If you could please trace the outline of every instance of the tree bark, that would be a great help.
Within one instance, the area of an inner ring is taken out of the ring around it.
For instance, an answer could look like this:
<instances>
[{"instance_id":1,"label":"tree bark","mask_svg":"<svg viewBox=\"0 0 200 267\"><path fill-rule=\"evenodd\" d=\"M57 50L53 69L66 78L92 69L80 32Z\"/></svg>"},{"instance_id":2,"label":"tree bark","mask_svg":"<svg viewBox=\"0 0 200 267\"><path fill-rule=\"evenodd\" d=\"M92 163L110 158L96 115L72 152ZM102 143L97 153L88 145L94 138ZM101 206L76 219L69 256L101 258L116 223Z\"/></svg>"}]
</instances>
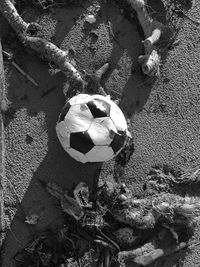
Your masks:
<instances>
[{"instance_id":1,"label":"tree bark","mask_svg":"<svg viewBox=\"0 0 200 267\"><path fill-rule=\"evenodd\" d=\"M10 0L0 0L0 10L2 14L7 20L10 25L23 42L25 46L27 46L31 48L35 51L42 57L49 61L54 63L59 66L59 67L65 74L69 74L73 79L82 84L85 84L79 72L75 68L69 61L68 56L68 52L62 50L52 43L45 40L41 38L29 36L28 33L29 28L35 24L33 23L27 23L23 20Z\"/></svg>"},{"instance_id":2,"label":"tree bark","mask_svg":"<svg viewBox=\"0 0 200 267\"><path fill-rule=\"evenodd\" d=\"M138 59L139 63L141 63L143 72L148 75L151 76L158 76L160 72L160 62L161 58L155 45L156 41L157 43L160 38L164 27L164 25L150 17L145 6L145 0L127 0L134 10L136 11L138 19L142 28L144 33L145 39L143 42L145 50L145 55L141 55Z\"/></svg>"}]
</instances>

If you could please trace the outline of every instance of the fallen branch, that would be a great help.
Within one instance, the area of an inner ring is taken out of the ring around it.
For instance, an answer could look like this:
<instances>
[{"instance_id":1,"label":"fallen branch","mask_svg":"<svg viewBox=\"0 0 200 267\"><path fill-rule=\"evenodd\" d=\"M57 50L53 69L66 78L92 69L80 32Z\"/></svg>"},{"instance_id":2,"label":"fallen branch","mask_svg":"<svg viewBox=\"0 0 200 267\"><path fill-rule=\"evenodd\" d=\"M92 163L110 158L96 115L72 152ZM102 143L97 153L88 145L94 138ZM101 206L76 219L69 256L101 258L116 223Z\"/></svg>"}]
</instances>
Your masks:
<instances>
[{"instance_id":1,"label":"fallen branch","mask_svg":"<svg viewBox=\"0 0 200 267\"><path fill-rule=\"evenodd\" d=\"M136 12L137 14L138 19L140 23L144 33L145 39L143 42L145 50L145 55L141 55L138 59L139 63L141 63L143 72L149 76L158 76L160 71L159 69L161 56L159 55L157 47L155 45L159 40L163 31L164 27L164 25L150 17L145 6L145 0L126 0L132 7Z\"/></svg>"},{"instance_id":2,"label":"fallen branch","mask_svg":"<svg viewBox=\"0 0 200 267\"><path fill-rule=\"evenodd\" d=\"M10 25L23 42L25 46L27 46L31 48L35 51L42 57L49 61L54 63L59 66L59 67L65 74L69 74L72 78L83 85L84 83L82 78L80 74L69 61L68 56L68 52L64 51L60 49L55 45L41 38L29 36L28 31L36 27L36 23L27 23L23 20L10 0L0 0L0 10L2 14L7 20Z\"/></svg>"},{"instance_id":3,"label":"fallen branch","mask_svg":"<svg viewBox=\"0 0 200 267\"><path fill-rule=\"evenodd\" d=\"M42 57L51 62L55 63L60 68L62 72L66 74L70 74L71 77L78 81L83 83L83 81L80 74L69 61L68 58L68 51L64 51L58 48L56 45L41 38L35 37L26 36L24 39L24 43L35 51Z\"/></svg>"},{"instance_id":4,"label":"fallen branch","mask_svg":"<svg viewBox=\"0 0 200 267\"><path fill-rule=\"evenodd\" d=\"M114 218L118 221L140 229L153 229L156 223L160 222L167 223L180 223L184 225L189 229L192 230L198 221L200 216L200 202L198 197L182 197L177 195L166 193L164 193L159 196L155 196L144 199L135 199L130 198L123 202L122 208L117 207L112 210Z\"/></svg>"},{"instance_id":5,"label":"fallen branch","mask_svg":"<svg viewBox=\"0 0 200 267\"><path fill-rule=\"evenodd\" d=\"M184 242L181 243L165 249L157 248L156 249L152 243L148 243L141 247L134 250L128 251L123 251L118 253L118 257L120 262L129 262L136 263L141 266L147 266L162 257L167 256L186 248L187 246L188 245Z\"/></svg>"},{"instance_id":6,"label":"fallen branch","mask_svg":"<svg viewBox=\"0 0 200 267\"><path fill-rule=\"evenodd\" d=\"M25 22L18 13L16 9L10 0L1 0L0 3L0 9L2 14L8 21L10 25L13 29L18 35L22 34L26 34L27 31L30 24Z\"/></svg>"}]
</instances>

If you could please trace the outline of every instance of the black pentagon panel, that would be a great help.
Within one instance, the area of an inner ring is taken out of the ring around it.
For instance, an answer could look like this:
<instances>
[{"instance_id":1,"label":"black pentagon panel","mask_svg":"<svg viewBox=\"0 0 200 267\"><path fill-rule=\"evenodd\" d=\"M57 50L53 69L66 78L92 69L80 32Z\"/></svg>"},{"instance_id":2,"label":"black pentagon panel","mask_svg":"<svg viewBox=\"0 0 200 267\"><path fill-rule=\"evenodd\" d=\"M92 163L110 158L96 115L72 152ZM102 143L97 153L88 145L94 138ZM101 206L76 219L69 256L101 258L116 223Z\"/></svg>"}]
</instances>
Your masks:
<instances>
[{"instance_id":1,"label":"black pentagon panel","mask_svg":"<svg viewBox=\"0 0 200 267\"><path fill-rule=\"evenodd\" d=\"M94 146L94 144L91 139L89 134L87 133L89 132L77 132L75 133L71 133L70 136L70 147L73 148L78 151L84 154L85 154L91 150Z\"/></svg>"},{"instance_id":2,"label":"black pentagon panel","mask_svg":"<svg viewBox=\"0 0 200 267\"><path fill-rule=\"evenodd\" d=\"M118 134L116 133L113 139L113 140L110 145L112 148L115 154L116 153L124 146L124 145L126 138L126 134L124 131L123 134Z\"/></svg>"},{"instance_id":3,"label":"black pentagon panel","mask_svg":"<svg viewBox=\"0 0 200 267\"><path fill-rule=\"evenodd\" d=\"M87 105L91 112L94 118L109 117L110 115L110 108L111 110L110 104L103 100L99 99L93 99L93 100L88 102Z\"/></svg>"},{"instance_id":4,"label":"black pentagon panel","mask_svg":"<svg viewBox=\"0 0 200 267\"><path fill-rule=\"evenodd\" d=\"M59 114L59 118L58 122L64 121L65 117L71 106L69 102L67 102L62 109L60 115Z\"/></svg>"}]
</instances>

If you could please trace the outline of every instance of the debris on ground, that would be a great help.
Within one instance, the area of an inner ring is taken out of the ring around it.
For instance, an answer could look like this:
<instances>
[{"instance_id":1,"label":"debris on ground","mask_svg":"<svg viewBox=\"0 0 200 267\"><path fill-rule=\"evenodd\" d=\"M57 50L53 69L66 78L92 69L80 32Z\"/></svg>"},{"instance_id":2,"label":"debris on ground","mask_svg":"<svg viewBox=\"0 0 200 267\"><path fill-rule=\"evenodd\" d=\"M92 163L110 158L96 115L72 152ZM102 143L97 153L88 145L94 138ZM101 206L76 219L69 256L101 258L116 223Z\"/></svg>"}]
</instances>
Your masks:
<instances>
[{"instance_id":1,"label":"debris on ground","mask_svg":"<svg viewBox=\"0 0 200 267\"><path fill-rule=\"evenodd\" d=\"M46 10L54 8L67 7L69 7L71 5L78 5L76 6L80 5L81 1L84 1L82 0L67 0L69 1L61 0L31 0L30 3L32 5L35 7L36 7L42 10Z\"/></svg>"},{"instance_id":2,"label":"debris on ground","mask_svg":"<svg viewBox=\"0 0 200 267\"><path fill-rule=\"evenodd\" d=\"M30 225L36 225L37 224L40 217L38 214L30 214L32 215L26 216L25 220L25 224L26 223Z\"/></svg>"},{"instance_id":3,"label":"debris on ground","mask_svg":"<svg viewBox=\"0 0 200 267\"><path fill-rule=\"evenodd\" d=\"M83 207L91 207L91 203L89 201L89 189L87 185L85 185L87 184L82 182L78 184L75 188L73 192L74 196L76 200L82 208Z\"/></svg>"},{"instance_id":4,"label":"debris on ground","mask_svg":"<svg viewBox=\"0 0 200 267\"><path fill-rule=\"evenodd\" d=\"M22 42L24 46L32 49L43 58L57 65L64 74L67 75L75 81L79 86L80 91L85 87L85 82L80 72L74 66L68 56L68 52L62 50L52 43L35 35L40 27L37 23L33 22L27 23L23 19L18 13L12 2L3 0L0 6L0 10ZM169 37L167 41L171 38L167 32L169 31L169 24L165 25L154 17L146 4L144 0L125 0L129 7L129 13L133 15L135 12L137 15L138 21L143 31L144 37L145 38L143 42L145 53L144 55L139 56L138 60L141 65L144 74L150 76L159 76L160 71L161 59L164 48L161 44L163 41L162 39L164 35ZM38 5L44 9L48 9L50 7L58 7L64 5L64 1L42 0L34 0L34 5ZM97 20L93 14L87 14L84 20L90 24L94 24ZM175 5L174 10L178 8L183 12L180 5L179 6ZM114 37L109 21L109 27L111 31L111 35ZM170 6L174 6L172 2ZM166 10L169 8L166 5ZM69 1L68 5L70 5Z\"/></svg>"},{"instance_id":5,"label":"debris on ground","mask_svg":"<svg viewBox=\"0 0 200 267\"><path fill-rule=\"evenodd\" d=\"M126 143L123 149L122 150L117 156L115 160L114 173L115 180L119 182L123 179L124 171L125 167L128 163L131 157L134 152L135 149L134 144L134 138L131 136L130 135L127 139Z\"/></svg>"},{"instance_id":6,"label":"debris on ground","mask_svg":"<svg viewBox=\"0 0 200 267\"><path fill-rule=\"evenodd\" d=\"M32 77L19 67L19 66L13 59L13 54L7 52L3 50L3 55L14 68L22 75L28 80L36 87L40 86L38 84Z\"/></svg>"},{"instance_id":7,"label":"debris on ground","mask_svg":"<svg viewBox=\"0 0 200 267\"><path fill-rule=\"evenodd\" d=\"M90 24L94 24L96 21L96 19L94 15L87 15L85 19L85 21L89 23Z\"/></svg>"},{"instance_id":8,"label":"debris on ground","mask_svg":"<svg viewBox=\"0 0 200 267\"><path fill-rule=\"evenodd\" d=\"M143 42L145 51L145 55L141 55L138 59L139 63L141 63L143 72L147 75L150 76L159 76L160 72L161 56L156 46L155 45L159 40L161 36L163 33L165 26L160 22L154 19L150 16L146 7L146 4L144 0L143 1L139 0L130 0L126 1L129 2L131 7L132 8L136 11L138 19L142 28L144 33L145 39Z\"/></svg>"},{"instance_id":9,"label":"debris on ground","mask_svg":"<svg viewBox=\"0 0 200 267\"><path fill-rule=\"evenodd\" d=\"M125 166L129 161L135 149L134 144L134 140L130 135L127 139L126 145L125 146L121 152L117 157L116 159L116 163L122 166Z\"/></svg>"},{"instance_id":10,"label":"debris on ground","mask_svg":"<svg viewBox=\"0 0 200 267\"><path fill-rule=\"evenodd\" d=\"M62 189L62 187L60 187L56 184L52 182L49 182L46 187L49 193L55 197L60 201L63 211L72 216L77 220L78 220L83 216L83 212L82 208L78 202L73 198L69 196L68 196L67 192Z\"/></svg>"},{"instance_id":11,"label":"debris on ground","mask_svg":"<svg viewBox=\"0 0 200 267\"><path fill-rule=\"evenodd\" d=\"M60 200L61 205L65 218L65 222L61 228L54 230L50 230L40 234L32 241L27 245L26 249L17 254L15 259L17 266L27 266L30 261L38 262L38 266L60 266L58 264L65 264L70 257L76 259L83 256L85 252L93 248L95 256L99 257L98 266L103 266L108 267L112 262L116 260L123 266L128 262L136 263L142 266L146 266L156 261L161 257L172 254L180 250L187 248L189 240L200 217L200 201L199 197L182 197L174 194L166 193L158 195L150 196L144 199L135 198L130 191L125 185L114 182L106 182L98 188L96 199L90 204L90 196L88 188L86 184L82 182L76 186L73 192L73 197L69 196L69 192L54 183L48 183L45 188L56 198ZM87 245L82 244L83 238L85 243Z\"/></svg>"},{"instance_id":12,"label":"debris on ground","mask_svg":"<svg viewBox=\"0 0 200 267\"><path fill-rule=\"evenodd\" d=\"M168 223L178 223L187 224L188 228L192 228L194 223L198 218L197 214L199 214L200 210L200 205L198 197L182 197L172 194L167 193L163 193L158 196L154 196L149 198L143 199L131 199L124 201L122 207L114 209L113 214L114 218L118 221L128 224L132 227L136 227L140 229L151 229L160 221Z\"/></svg>"},{"instance_id":13,"label":"debris on ground","mask_svg":"<svg viewBox=\"0 0 200 267\"><path fill-rule=\"evenodd\" d=\"M139 233L138 235L138 232L132 228L128 227L123 227L114 232L114 234L116 241L120 246L120 247L127 248L133 247L141 237Z\"/></svg>"},{"instance_id":14,"label":"debris on ground","mask_svg":"<svg viewBox=\"0 0 200 267\"><path fill-rule=\"evenodd\" d=\"M170 255L181 250L185 249L188 245L184 242L182 242L178 245L174 245L167 249L156 248L156 246L152 243L148 243L141 247L134 250L124 252L120 252L118 255L121 266L126 266L123 264L130 263L135 263L139 265L140 266L147 266L159 259L159 258ZM164 240L161 241L164 242Z\"/></svg>"},{"instance_id":15,"label":"debris on ground","mask_svg":"<svg viewBox=\"0 0 200 267\"><path fill-rule=\"evenodd\" d=\"M148 183L156 187L163 193L159 195L155 193L141 199L135 198L129 189L123 184L112 182L106 182L98 188L97 198L91 203L88 186L84 183L78 184L72 193L57 184L50 182L45 186L48 192L58 200L63 211L64 223L59 229L50 229L36 235L28 245L15 256L16 266L68 266L68 262L77 262L77 266L81 266L79 260L85 253L89 251L98 258L98 265L107 267L114 261L121 263L128 261L145 266L156 261L161 257L172 254L188 247L188 242L199 219L200 213L200 197L181 196L167 191L175 184L185 184L199 182L199 169L192 173L183 172L177 176L172 173L166 174L159 170L155 170L150 174ZM29 36L34 24L23 21L10 1L3 1L9 5L1 6L1 10L8 8L9 12L3 13L17 34L22 38L23 42L49 61L54 62L60 69L82 85L82 90L87 83L87 90L96 85L101 94L107 95L100 84L100 79L110 65L106 64L90 78L90 82L83 80L83 76L75 67L74 61L70 60L67 52L60 49L52 43L37 37ZM144 5L144 1L128 0L137 14L145 35L144 45L146 53L139 58L144 73L150 76L159 74L160 62L161 57L159 47L154 45L160 41L163 29L163 25L154 20L148 13L147 6ZM116 160L116 166L124 167L128 162L134 150L132 139ZM34 1L44 9L62 5L62 1ZM40 216L36 214L32 214L24 219L27 224L36 225ZM93 15L88 15L85 20L92 25L96 20ZM142 13L138 8L142 3ZM109 23L110 31L113 36L112 28ZM144 16L148 20L146 26Z\"/></svg>"},{"instance_id":16,"label":"debris on ground","mask_svg":"<svg viewBox=\"0 0 200 267\"><path fill-rule=\"evenodd\" d=\"M176 187L180 187L181 186L187 190L188 186L192 186L194 184L198 184L200 181L200 170L199 168L187 169L180 168L174 169L169 166L165 165L166 166L157 166L151 169L148 175L147 176L147 182L145 185L145 189L148 193L149 194L153 193L152 194L160 192L172 192Z\"/></svg>"}]
</instances>

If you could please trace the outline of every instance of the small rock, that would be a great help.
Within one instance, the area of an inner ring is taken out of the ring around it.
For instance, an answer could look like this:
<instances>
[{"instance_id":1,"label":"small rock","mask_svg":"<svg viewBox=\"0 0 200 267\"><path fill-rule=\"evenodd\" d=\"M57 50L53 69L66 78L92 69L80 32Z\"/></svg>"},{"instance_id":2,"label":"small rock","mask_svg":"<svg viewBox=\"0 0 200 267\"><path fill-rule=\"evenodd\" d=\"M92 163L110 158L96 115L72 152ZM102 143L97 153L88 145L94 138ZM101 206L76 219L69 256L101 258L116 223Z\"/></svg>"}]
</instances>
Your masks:
<instances>
[{"instance_id":1,"label":"small rock","mask_svg":"<svg viewBox=\"0 0 200 267\"><path fill-rule=\"evenodd\" d=\"M89 23L90 24L94 24L96 21L96 19L94 15L87 15L85 19L85 21Z\"/></svg>"}]
</instances>

